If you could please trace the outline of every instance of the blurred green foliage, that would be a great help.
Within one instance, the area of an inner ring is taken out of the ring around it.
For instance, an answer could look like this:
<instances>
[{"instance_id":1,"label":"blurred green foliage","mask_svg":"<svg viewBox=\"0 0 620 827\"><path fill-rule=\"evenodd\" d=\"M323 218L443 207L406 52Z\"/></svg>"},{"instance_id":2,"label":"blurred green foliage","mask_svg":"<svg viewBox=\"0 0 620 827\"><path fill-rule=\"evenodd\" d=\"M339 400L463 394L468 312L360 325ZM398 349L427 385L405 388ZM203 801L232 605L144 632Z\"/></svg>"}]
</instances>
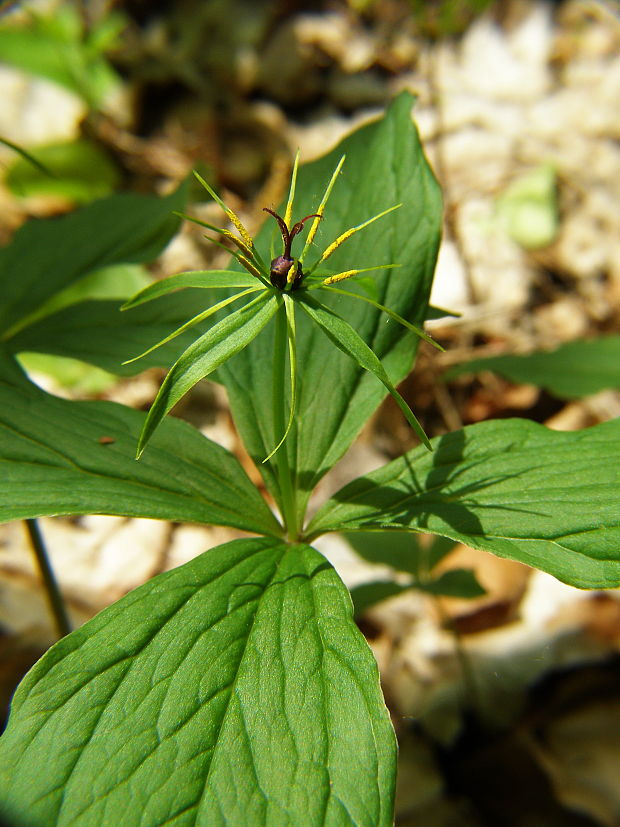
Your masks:
<instances>
[{"instance_id":1,"label":"blurred green foliage","mask_svg":"<svg viewBox=\"0 0 620 827\"><path fill-rule=\"evenodd\" d=\"M501 225L511 238L526 249L536 249L550 245L558 232L559 220L556 187L556 175L554 167L550 164L543 164L512 181L496 201L496 214Z\"/></svg>"},{"instance_id":2,"label":"blurred green foliage","mask_svg":"<svg viewBox=\"0 0 620 827\"><path fill-rule=\"evenodd\" d=\"M476 578L474 572L468 569L453 569L438 573L434 569L456 547L454 540L439 536L427 538L428 542L421 541L419 536L409 532L387 531L383 532L352 532L343 535L347 542L358 555L370 563L389 566L394 571L393 578L366 582L351 589L355 615L359 616L377 603L411 590L417 590L431 595L455 597L468 599L481 596L486 593Z\"/></svg>"},{"instance_id":3,"label":"blurred green foliage","mask_svg":"<svg viewBox=\"0 0 620 827\"><path fill-rule=\"evenodd\" d=\"M545 389L558 398L567 399L578 399L607 389L620 387L620 335L614 335L591 340L577 340L566 343L551 351L543 351L520 355L503 355L472 360L452 368L445 375L446 379L482 371L493 371L516 383L532 384Z\"/></svg>"},{"instance_id":4,"label":"blurred green foliage","mask_svg":"<svg viewBox=\"0 0 620 827\"><path fill-rule=\"evenodd\" d=\"M455 35L462 33L476 16L480 15L492 5L495 0L433 0L429 3L422 0L408 0L415 19L421 33L431 37L439 37Z\"/></svg>"},{"instance_id":5,"label":"blurred green foliage","mask_svg":"<svg viewBox=\"0 0 620 827\"><path fill-rule=\"evenodd\" d=\"M34 166L30 158L21 157L17 159L8 171L5 181L10 190L18 197L41 196L58 196L76 204L83 204L110 194L120 184L120 172L108 154L92 141L82 139L76 141L66 142L38 147L34 151L38 166Z\"/></svg>"},{"instance_id":6,"label":"blurred green foliage","mask_svg":"<svg viewBox=\"0 0 620 827\"><path fill-rule=\"evenodd\" d=\"M118 43L119 36L125 25L125 18L117 13L108 13L91 26L87 27L79 12L72 4L63 3L52 14L42 15L29 8L20 9L21 13L0 18L0 60L65 87L83 99L90 109L97 110L104 108L106 98L120 86L120 78L104 55Z\"/></svg>"}]
</instances>

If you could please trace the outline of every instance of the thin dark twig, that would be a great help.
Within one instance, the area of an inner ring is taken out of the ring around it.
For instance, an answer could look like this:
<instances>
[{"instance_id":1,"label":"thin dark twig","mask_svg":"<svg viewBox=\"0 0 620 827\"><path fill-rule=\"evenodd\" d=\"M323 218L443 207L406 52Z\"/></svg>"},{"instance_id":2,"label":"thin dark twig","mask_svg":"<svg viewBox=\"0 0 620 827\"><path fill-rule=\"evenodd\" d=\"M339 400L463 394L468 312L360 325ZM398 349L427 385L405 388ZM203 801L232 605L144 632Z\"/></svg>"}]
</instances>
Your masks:
<instances>
[{"instance_id":1,"label":"thin dark twig","mask_svg":"<svg viewBox=\"0 0 620 827\"><path fill-rule=\"evenodd\" d=\"M462 635L457 625L445 610L440 600L435 598L435 604L442 623L449 631L453 637L455 654L461 670L465 695L465 701L470 710L482 721L485 713L477 682L475 670L463 643Z\"/></svg>"},{"instance_id":2,"label":"thin dark twig","mask_svg":"<svg viewBox=\"0 0 620 827\"><path fill-rule=\"evenodd\" d=\"M72 631L71 624L67 613L66 606L53 571L37 519L26 519L25 522L32 549L37 563L50 609L59 638L63 637Z\"/></svg>"}]
</instances>

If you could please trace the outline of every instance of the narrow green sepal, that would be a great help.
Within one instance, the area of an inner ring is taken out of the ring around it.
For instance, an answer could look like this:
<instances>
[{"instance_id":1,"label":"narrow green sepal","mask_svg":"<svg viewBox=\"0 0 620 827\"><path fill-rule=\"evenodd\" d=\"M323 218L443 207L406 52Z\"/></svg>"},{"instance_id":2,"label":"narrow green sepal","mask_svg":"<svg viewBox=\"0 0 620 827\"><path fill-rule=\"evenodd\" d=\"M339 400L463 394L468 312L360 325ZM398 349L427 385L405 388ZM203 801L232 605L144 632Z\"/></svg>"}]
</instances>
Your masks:
<instances>
[{"instance_id":1,"label":"narrow green sepal","mask_svg":"<svg viewBox=\"0 0 620 827\"><path fill-rule=\"evenodd\" d=\"M141 433L135 458L140 457L153 433L163 418L174 406L196 383L210 374L218 367L245 347L260 333L276 312L282 301L281 297L272 293L262 292L260 296L221 320L189 347L184 352L173 366L166 377L149 412Z\"/></svg>"},{"instance_id":2,"label":"narrow green sepal","mask_svg":"<svg viewBox=\"0 0 620 827\"><path fill-rule=\"evenodd\" d=\"M299 299L299 304L308 315L321 329L330 340L344 353L361 367L376 376L392 396L416 434L428 449L432 450L431 444L421 425L403 398L394 387L380 361L376 355L350 325L338 315L306 293Z\"/></svg>"},{"instance_id":3,"label":"narrow green sepal","mask_svg":"<svg viewBox=\"0 0 620 827\"><path fill-rule=\"evenodd\" d=\"M413 332L422 339L440 351L445 353L445 349L435 340L422 329L408 321L398 314L367 296L354 293L345 289L332 287L333 286L323 285L324 289L366 302L377 308L402 325Z\"/></svg>"},{"instance_id":4,"label":"narrow green sepal","mask_svg":"<svg viewBox=\"0 0 620 827\"><path fill-rule=\"evenodd\" d=\"M123 365L130 364L142 358L161 346L165 344L185 332L192 327L198 324L233 302L247 295L252 294L262 289L259 287L253 287L229 297L219 302L192 318L163 339L149 348L139 355L130 359L123 361Z\"/></svg>"},{"instance_id":5,"label":"narrow green sepal","mask_svg":"<svg viewBox=\"0 0 620 827\"><path fill-rule=\"evenodd\" d=\"M221 270L212 270L210 271L189 271L176 274L148 285L125 302L121 307L121 311L125 311L175 291L187 288L217 289L222 288L249 288L256 285L256 278L235 271Z\"/></svg>"}]
</instances>

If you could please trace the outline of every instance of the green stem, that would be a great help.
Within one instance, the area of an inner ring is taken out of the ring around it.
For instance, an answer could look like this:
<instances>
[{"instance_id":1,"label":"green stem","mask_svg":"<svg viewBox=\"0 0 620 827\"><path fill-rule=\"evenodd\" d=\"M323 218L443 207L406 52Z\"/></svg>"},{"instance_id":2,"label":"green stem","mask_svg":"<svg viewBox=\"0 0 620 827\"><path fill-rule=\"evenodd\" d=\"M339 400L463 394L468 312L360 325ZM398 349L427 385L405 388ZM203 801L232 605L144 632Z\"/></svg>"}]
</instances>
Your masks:
<instances>
[{"instance_id":1,"label":"green stem","mask_svg":"<svg viewBox=\"0 0 620 827\"><path fill-rule=\"evenodd\" d=\"M49 559L37 519L26 519L25 522L31 545L40 573L50 609L59 638L63 637L71 632L71 626L66 609L65 603L62 596Z\"/></svg>"},{"instance_id":2,"label":"green stem","mask_svg":"<svg viewBox=\"0 0 620 827\"><path fill-rule=\"evenodd\" d=\"M284 304L278 309L275 319L276 323L274 345L272 391L272 399L274 430L274 440L279 440L286 427L286 415L285 411L286 393L287 359L287 319ZM298 538L298 528L295 495L291 469L288 461L287 440L276 451L275 457L280 491L280 506L284 523L290 540L295 542Z\"/></svg>"}]
</instances>

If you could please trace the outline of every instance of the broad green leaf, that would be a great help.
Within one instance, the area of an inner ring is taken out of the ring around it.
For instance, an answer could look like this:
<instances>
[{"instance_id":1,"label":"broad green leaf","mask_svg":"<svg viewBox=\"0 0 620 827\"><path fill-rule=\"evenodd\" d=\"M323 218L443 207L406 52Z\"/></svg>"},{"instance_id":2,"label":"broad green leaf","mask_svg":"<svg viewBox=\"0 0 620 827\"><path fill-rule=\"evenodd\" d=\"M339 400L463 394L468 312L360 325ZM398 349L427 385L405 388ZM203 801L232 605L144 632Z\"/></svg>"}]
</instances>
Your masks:
<instances>
[{"instance_id":1,"label":"broad green leaf","mask_svg":"<svg viewBox=\"0 0 620 827\"><path fill-rule=\"evenodd\" d=\"M398 571L417 575L419 567L419 558L421 554L420 543L418 537L410 532L383 531L367 532L346 532L343 537L358 555L370 563L387 565Z\"/></svg>"},{"instance_id":2,"label":"broad green leaf","mask_svg":"<svg viewBox=\"0 0 620 827\"><path fill-rule=\"evenodd\" d=\"M433 595L437 597L442 596L465 599L470 599L484 595L485 591L478 582L473 571L466 569L455 569L444 572L436 578L423 582L404 583L388 580L379 580L360 584L351 590L355 616L359 617L370 608L380 602L411 591L418 591Z\"/></svg>"},{"instance_id":3,"label":"broad green leaf","mask_svg":"<svg viewBox=\"0 0 620 827\"><path fill-rule=\"evenodd\" d=\"M99 513L230 525L253 532L279 534L279 528L271 512L234 457L184 422L172 419L163 424L142 462L135 462L135 445L146 415L115 403L66 401L45 393L28 381L11 359L5 357L0 362L0 477L2 484L0 519L4 521L46 515Z\"/></svg>"},{"instance_id":4,"label":"broad green leaf","mask_svg":"<svg viewBox=\"0 0 620 827\"><path fill-rule=\"evenodd\" d=\"M233 271L212 270L214 271L193 271L180 273L150 284L146 286L124 304L123 310L129 309L179 289L192 288L236 288L251 287L259 285L258 279L250 275Z\"/></svg>"},{"instance_id":5,"label":"broad green leaf","mask_svg":"<svg viewBox=\"0 0 620 827\"><path fill-rule=\"evenodd\" d=\"M37 376L43 375L52 378L61 387L71 390L79 396L99 396L114 387L118 382L118 377L113 374L94 366L72 358L32 352L34 353L23 353L16 357L19 364L29 376L35 376L34 381L37 382Z\"/></svg>"},{"instance_id":6,"label":"broad green leaf","mask_svg":"<svg viewBox=\"0 0 620 827\"><path fill-rule=\"evenodd\" d=\"M486 370L498 373L511 381L539 386L560 398L574 399L593 394L605 389L620 387L620 336L608 336L593 340L574 341L563 345L553 351L532 353L528 355L505 355L472 360L449 370L445 378Z\"/></svg>"},{"instance_id":7,"label":"broad green leaf","mask_svg":"<svg viewBox=\"0 0 620 827\"><path fill-rule=\"evenodd\" d=\"M433 570L436 565L455 549L455 543L449 538L439 536L435 536L430 544L423 548L424 565L429 572Z\"/></svg>"},{"instance_id":8,"label":"broad green leaf","mask_svg":"<svg viewBox=\"0 0 620 827\"><path fill-rule=\"evenodd\" d=\"M620 419L577 432L559 433L525 420L493 421L472 426L433 440L433 455L419 447L382 468L347 485L320 509L305 532L308 539L330 530L409 529L434 533L539 568L570 584L587 589L620 586L620 511L617 494L620 489Z\"/></svg>"},{"instance_id":9,"label":"broad green leaf","mask_svg":"<svg viewBox=\"0 0 620 827\"><path fill-rule=\"evenodd\" d=\"M404 204L345 242L329 260L334 272L385 264L402 265L373 277L377 291L373 298L419 327L424 323L441 227L441 200L438 186L425 158L411 116L412 97L404 94L396 99L383 119L353 133L326 157L299 168L293 220L316 211L326 186L340 158L346 153L346 161L336 181L306 262L308 266L345 230L398 203ZM298 388L298 432L284 443L300 489L299 510L303 514L308 494L342 455L387 393L384 386L333 346L309 319L300 317L297 330ZM267 330L244 351L217 371L227 388L235 421L250 453L277 497L277 481L273 463L260 464L273 446L269 441L274 431L271 406L273 335ZM346 320L381 360L392 385L403 379L411 368L417 345L416 337L370 305L348 297L316 291L322 300ZM256 242L263 257L268 260L273 227L267 223ZM303 239L293 249L294 256L303 246Z\"/></svg>"},{"instance_id":10,"label":"broad green leaf","mask_svg":"<svg viewBox=\"0 0 620 827\"><path fill-rule=\"evenodd\" d=\"M19 327L20 331L15 334L18 339L21 332L26 331L28 336L35 322L65 308L83 301L91 300L124 299L146 286L151 281L143 266L138 264L115 264L92 272L55 294L36 310L20 321ZM12 337L9 341L12 348L15 337Z\"/></svg>"},{"instance_id":11,"label":"broad green leaf","mask_svg":"<svg viewBox=\"0 0 620 827\"><path fill-rule=\"evenodd\" d=\"M54 296L43 308L46 315L51 312L87 299L125 299L152 283L150 275L144 266L140 264L134 264L120 263L95 270Z\"/></svg>"},{"instance_id":12,"label":"broad green leaf","mask_svg":"<svg viewBox=\"0 0 620 827\"><path fill-rule=\"evenodd\" d=\"M10 168L5 179L8 188L18 197L47 196L59 196L79 205L109 195L120 184L120 172L109 156L96 143L83 139L71 142L37 147L35 151L37 159L46 169L42 171L34 167L28 158L20 158Z\"/></svg>"},{"instance_id":13,"label":"broad green leaf","mask_svg":"<svg viewBox=\"0 0 620 827\"><path fill-rule=\"evenodd\" d=\"M441 319L447 317L451 317L456 318L462 315L458 312L436 307L428 305L426 316L426 320L434 320Z\"/></svg>"},{"instance_id":14,"label":"broad green leaf","mask_svg":"<svg viewBox=\"0 0 620 827\"><path fill-rule=\"evenodd\" d=\"M424 0L407 0L413 19L413 24L418 35L428 40L436 41L462 35L475 19L481 15L492 4L494 0L469 0L465 4L455 0L443 0L439 4L429 3Z\"/></svg>"},{"instance_id":15,"label":"broad green leaf","mask_svg":"<svg viewBox=\"0 0 620 827\"><path fill-rule=\"evenodd\" d=\"M7 730L0 740L0 812L15 827L118 824L246 825L250 827L278 827L282 825L386 827L392 824L396 742L381 694L375 660L353 620L350 596L330 564L312 547L256 538L230 542L146 583L54 646L28 674L15 694Z\"/></svg>"},{"instance_id":16,"label":"broad green leaf","mask_svg":"<svg viewBox=\"0 0 620 827\"><path fill-rule=\"evenodd\" d=\"M122 364L129 358L150 349L194 315L197 308L204 307L204 293L196 289L172 294L138 306L125 312L120 312L122 301L83 301L40 319L18 332L5 344L14 353L32 352L47 353L79 359L118 375L134 375L152 367L170 367L191 344L213 324L213 319L209 319L150 352L138 361Z\"/></svg>"},{"instance_id":17,"label":"broad green leaf","mask_svg":"<svg viewBox=\"0 0 620 827\"><path fill-rule=\"evenodd\" d=\"M157 426L174 405L199 381L204 378L253 340L268 323L282 304L281 297L265 292L257 298L226 316L198 339L183 353L168 373L147 416L138 444L137 455L141 455Z\"/></svg>"},{"instance_id":18,"label":"broad green leaf","mask_svg":"<svg viewBox=\"0 0 620 827\"><path fill-rule=\"evenodd\" d=\"M455 541L439 536L433 538L427 537L421 542L417 533L394 531L347 532L343 536L356 553L369 562L388 566L400 573L407 573L412 578L407 582L392 580L380 580L368 582L355 587L351 591L356 616L363 614L366 610L377 603L410 590L416 590L432 594L466 598L479 596L485 593L470 570L458 569L449 570L436 577L431 574L434 566L455 548Z\"/></svg>"},{"instance_id":19,"label":"broad green leaf","mask_svg":"<svg viewBox=\"0 0 620 827\"><path fill-rule=\"evenodd\" d=\"M399 572L407 573L418 579L428 576L434 567L455 548L455 542L443 537L427 537L423 543L416 534L410 532L384 531L363 532L358 531L344 534L344 538L357 554L370 563L387 565Z\"/></svg>"},{"instance_id":20,"label":"broad green leaf","mask_svg":"<svg viewBox=\"0 0 620 827\"><path fill-rule=\"evenodd\" d=\"M357 364L374 375L386 388L392 396L413 429L426 446L430 448L430 443L421 426L402 397L396 390L390 381L379 359L349 324L327 308L307 296L300 303L301 307L325 333L328 338Z\"/></svg>"},{"instance_id":21,"label":"broad green leaf","mask_svg":"<svg viewBox=\"0 0 620 827\"><path fill-rule=\"evenodd\" d=\"M145 262L156 257L177 229L179 220L170 213L184 202L184 188L162 199L132 194L115 195L93 203L77 211L60 218L29 221L15 233L11 243L0 251L0 339L6 341L27 325L27 320L55 295L94 271L114 264Z\"/></svg>"},{"instance_id":22,"label":"broad green leaf","mask_svg":"<svg viewBox=\"0 0 620 827\"><path fill-rule=\"evenodd\" d=\"M125 361L125 363L131 363L148 355L155 349L167 344L181 335L188 332L215 315L224 308L263 289L264 288L255 286L233 294L217 302L201 312L195 315L175 330L144 352Z\"/></svg>"},{"instance_id":23,"label":"broad green leaf","mask_svg":"<svg viewBox=\"0 0 620 827\"><path fill-rule=\"evenodd\" d=\"M422 584L420 587L424 592L438 596L443 596L464 599L471 599L483 596L486 592L477 579L473 570L469 569L458 568L445 571L437 577L429 580Z\"/></svg>"},{"instance_id":24,"label":"broad green leaf","mask_svg":"<svg viewBox=\"0 0 620 827\"><path fill-rule=\"evenodd\" d=\"M360 617L369 609L379 603L412 590L413 587L409 584L405 585L391 580L378 580L361 584L351 589L351 596L354 607L354 614L356 618Z\"/></svg>"}]
</instances>

